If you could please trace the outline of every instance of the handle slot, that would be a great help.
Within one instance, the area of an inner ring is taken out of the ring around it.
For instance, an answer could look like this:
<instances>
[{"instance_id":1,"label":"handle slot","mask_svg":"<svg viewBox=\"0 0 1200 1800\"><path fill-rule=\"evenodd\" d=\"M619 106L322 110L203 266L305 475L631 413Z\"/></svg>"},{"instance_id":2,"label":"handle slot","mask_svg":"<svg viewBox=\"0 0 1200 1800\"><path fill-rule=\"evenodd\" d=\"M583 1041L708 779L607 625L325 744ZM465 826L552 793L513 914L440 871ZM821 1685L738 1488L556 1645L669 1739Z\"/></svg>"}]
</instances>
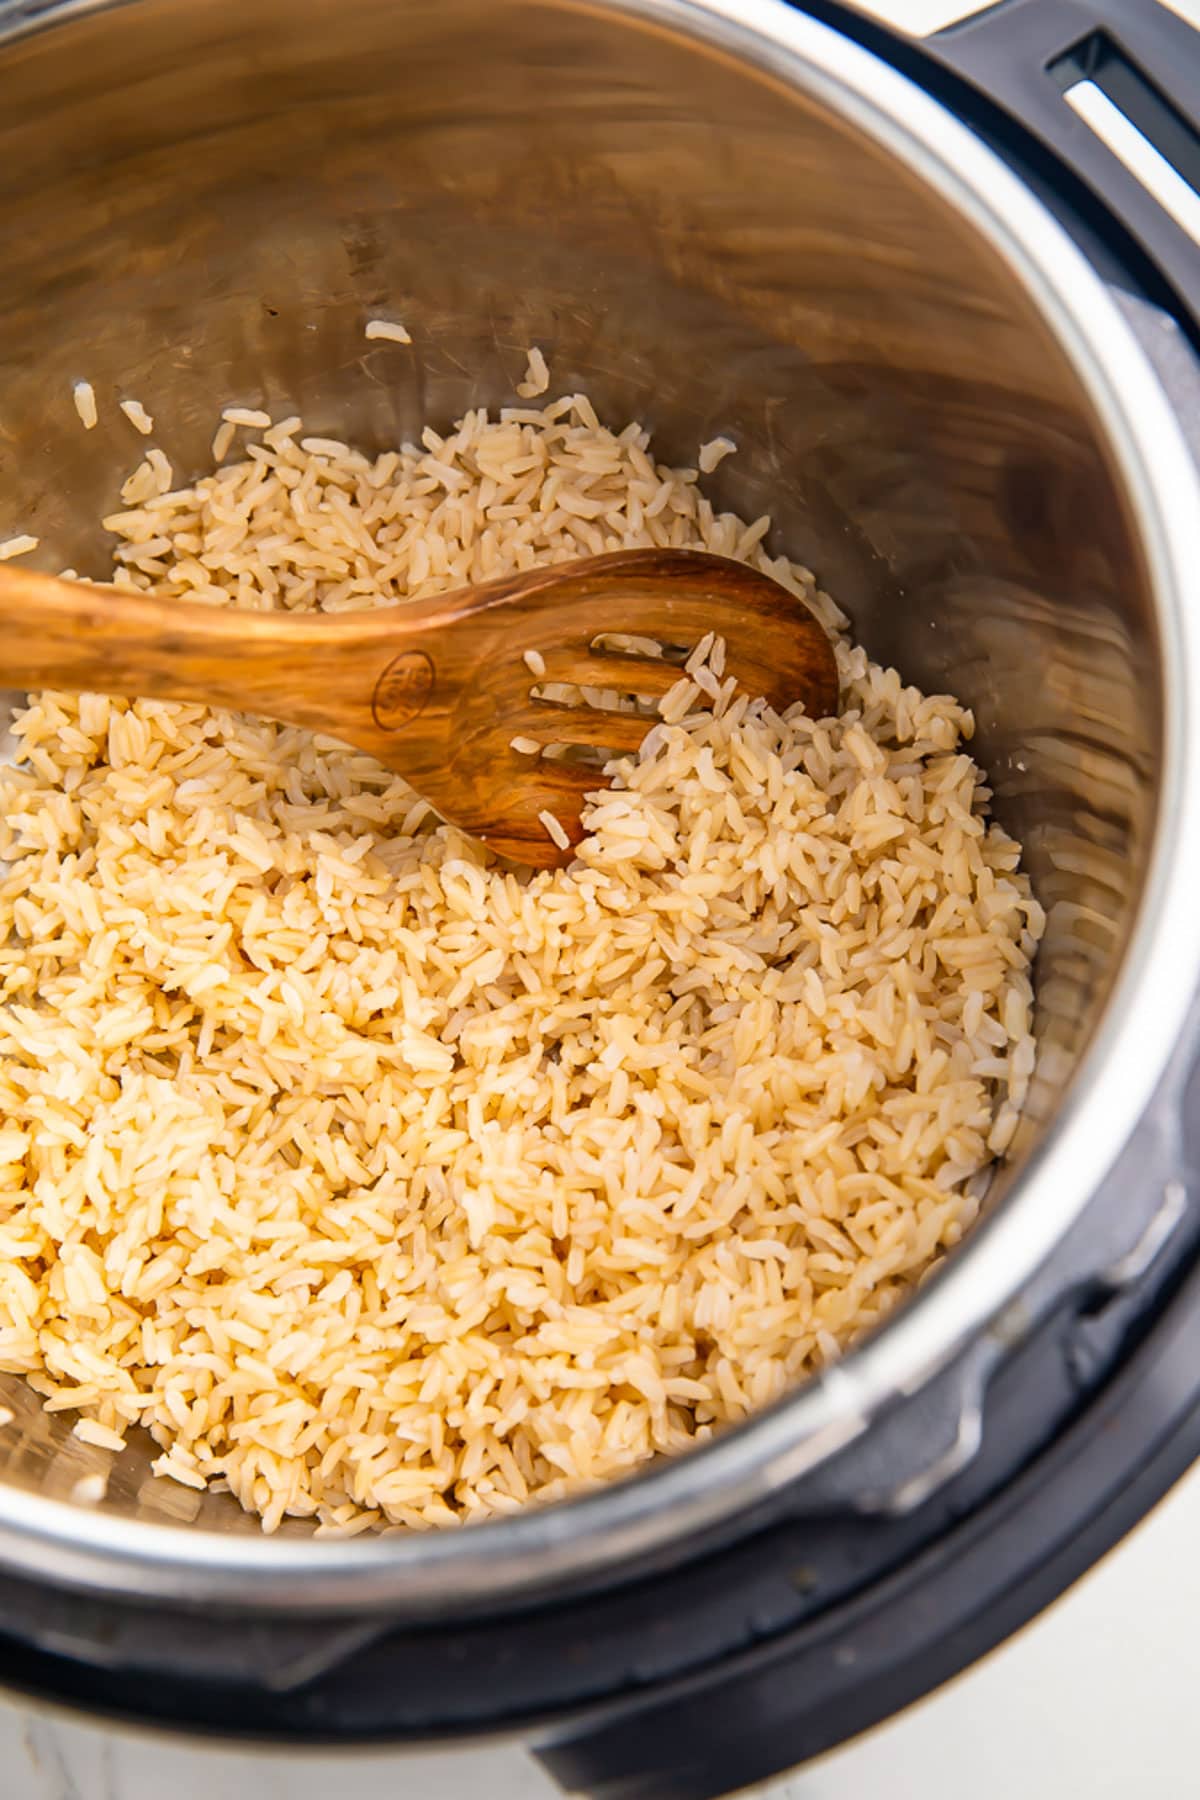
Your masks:
<instances>
[{"instance_id":1,"label":"handle slot","mask_svg":"<svg viewBox=\"0 0 1200 1800\"><path fill-rule=\"evenodd\" d=\"M1200 245L1200 134L1150 79L1118 47L1107 32L1095 31L1050 64L1047 72L1059 86L1068 105L1171 217Z\"/></svg>"}]
</instances>

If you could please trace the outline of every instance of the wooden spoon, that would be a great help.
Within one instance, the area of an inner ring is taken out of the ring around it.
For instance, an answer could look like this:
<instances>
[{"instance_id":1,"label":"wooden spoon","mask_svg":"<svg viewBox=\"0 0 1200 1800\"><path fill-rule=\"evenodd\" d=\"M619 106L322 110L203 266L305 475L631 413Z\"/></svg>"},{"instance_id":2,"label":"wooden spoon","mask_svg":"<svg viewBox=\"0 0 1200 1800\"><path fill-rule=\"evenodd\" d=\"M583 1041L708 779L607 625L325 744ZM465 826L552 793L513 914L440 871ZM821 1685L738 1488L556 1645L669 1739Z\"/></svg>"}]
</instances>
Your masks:
<instances>
[{"instance_id":1,"label":"wooden spoon","mask_svg":"<svg viewBox=\"0 0 1200 1800\"><path fill-rule=\"evenodd\" d=\"M623 634L690 648L711 631L727 641L727 674L780 709L800 700L812 716L826 716L837 707L838 683L832 643L807 606L765 575L733 561L693 551L633 550L550 566L413 602L336 615L259 612L154 597L0 566L0 622L4 626L3 669L8 685L201 702L262 715L343 739L401 773L442 815L508 858L537 867L562 866L572 854L552 841L539 814L557 817L572 845L581 838L580 810L585 793L606 785L600 769L515 750L511 740L590 746L614 752L636 750L653 718L543 700L531 691L543 681L611 689L655 701L683 673L676 662L592 648L599 635ZM532 674L525 652L544 659L545 676Z\"/></svg>"}]
</instances>

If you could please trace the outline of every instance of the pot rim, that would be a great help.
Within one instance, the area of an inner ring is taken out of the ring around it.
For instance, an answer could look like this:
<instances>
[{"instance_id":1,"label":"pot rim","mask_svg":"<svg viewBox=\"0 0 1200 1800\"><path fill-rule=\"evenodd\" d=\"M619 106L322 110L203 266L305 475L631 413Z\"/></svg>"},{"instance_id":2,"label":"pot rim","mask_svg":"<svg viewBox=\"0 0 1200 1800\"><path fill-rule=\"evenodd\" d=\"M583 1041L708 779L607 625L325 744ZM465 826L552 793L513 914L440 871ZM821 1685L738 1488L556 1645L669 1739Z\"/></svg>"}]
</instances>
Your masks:
<instances>
[{"instance_id":1,"label":"pot rim","mask_svg":"<svg viewBox=\"0 0 1200 1800\"><path fill-rule=\"evenodd\" d=\"M1160 381L1112 293L1046 207L971 130L907 77L833 29L774 0L559 0L562 5L694 38L772 77L847 120L936 192L1008 265L1069 360L1095 411L1136 524L1158 605L1164 675L1164 770L1148 876L1118 980L1062 1109L1003 1205L977 1228L922 1293L845 1358L773 1406L688 1453L582 1497L460 1530L327 1540L221 1532L119 1518L0 1483L0 1565L60 1583L129 1597L306 1614L386 1611L396 1618L475 1610L600 1581L621 1565L684 1558L734 1532L741 1517L853 1441L895 1400L920 1388L957 1356L1033 1275L1078 1216L1127 1141L1162 1077L1200 976L1200 940L1188 875L1200 868L1200 564L1189 551L1200 503L1198 473ZM0 27L1 43L128 0L65 0Z\"/></svg>"}]
</instances>

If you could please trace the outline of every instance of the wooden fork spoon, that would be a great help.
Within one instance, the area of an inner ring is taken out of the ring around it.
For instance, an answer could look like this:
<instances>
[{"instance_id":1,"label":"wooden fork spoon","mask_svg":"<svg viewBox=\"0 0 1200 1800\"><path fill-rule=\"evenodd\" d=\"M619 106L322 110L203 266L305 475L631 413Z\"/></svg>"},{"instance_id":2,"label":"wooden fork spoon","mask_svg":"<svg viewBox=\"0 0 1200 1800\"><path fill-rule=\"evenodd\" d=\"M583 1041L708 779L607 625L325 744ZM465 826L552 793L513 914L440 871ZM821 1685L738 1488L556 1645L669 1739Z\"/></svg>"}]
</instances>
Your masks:
<instances>
[{"instance_id":1,"label":"wooden fork spoon","mask_svg":"<svg viewBox=\"0 0 1200 1800\"><path fill-rule=\"evenodd\" d=\"M619 752L637 748L654 719L537 697L540 683L566 683L658 700L681 677L677 662L593 647L598 638L621 634L690 649L711 631L727 642L727 670L745 691L781 708L799 701L818 718L836 709L838 686L833 645L808 607L770 578L737 562L693 551L632 550L546 567L409 603L335 615L253 612L95 586L0 565L0 622L4 630L3 667L6 685L204 702L311 728L363 749L399 772L444 816L507 858L536 867L562 866L572 853L553 842L540 815L553 814L572 845L580 840L582 797L605 784L600 769L545 757L544 746L568 744ZM538 745L538 754L512 748L513 738Z\"/></svg>"}]
</instances>

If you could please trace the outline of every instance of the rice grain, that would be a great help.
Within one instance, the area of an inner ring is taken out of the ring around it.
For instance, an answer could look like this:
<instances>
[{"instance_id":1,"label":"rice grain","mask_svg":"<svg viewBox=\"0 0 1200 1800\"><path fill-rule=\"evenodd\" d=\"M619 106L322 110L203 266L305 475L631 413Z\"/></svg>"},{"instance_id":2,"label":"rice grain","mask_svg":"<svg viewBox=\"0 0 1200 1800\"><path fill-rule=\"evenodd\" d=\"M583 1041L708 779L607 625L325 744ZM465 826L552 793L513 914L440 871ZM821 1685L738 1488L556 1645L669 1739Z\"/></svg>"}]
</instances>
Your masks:
<instances>
[{"instance_id":1,"label":"rice grain","mask_svg":"<svg viewBox=\"0 0 1200 1800\"><path fill-rule=\"evenodd\" d=\"M538 816L540 821L548 835L559 848L565 850L570 848L570 840L566 831L555 815L548 810L543 809Z\"/></svg>"},{"instance_id":2,"label":"rice grain","mask_svg":"<svg viewBox=\"0 0 1200 1800\"><path fill-rule=\"evenodd\" d=\"M691 472L658 464L641 425L608 430L583 395L463 419L373 459L334 444L314 454L287 419L247 455L180 489L162 452L148 452L109 522L126 586L233 607L333 612L393 603L580 554L584 526L608 548L654 544L740 555L804 597L837 639L843 712L829 721L773 712L724 676L722 643L699 646L637 756L621 759L584 812L585 835L568 869L523 875L493 860L368 755L305 731L198 705L51 693L32 696L15 723L19 760L0 779L0 1368L24 1374L49 1408L76 1412L80 1437L113 1447L139 1424L158 1442L157 1474L189 1490L223 1485L270 1530L296 1517L338 1536L388 1525L435 1528L576 1492L699 1442L799 1382L888 1314L972 1224L990 1159L1009 1144L1033 1065L1031 962L1044 920L968 750L972 715L950 697L922 695L841 635L845 620L803 567L766 554L758 526L713 510ZM555 503L563 490L587 502L588 519Z\"/></svg>"},{"instance_id":3,"label":"rice grain","mask_svg":"<svg viewBox=\"0 0 1200 1800\"><path fill-rule=\"evenodd\" d=\"M372 319L366 323L365 333L366 339L390 341L403 345L412 344L411 334L403 324L382 319Z\"/></svg>"},{"instance_id":4,"label":"rice grain","mask_svg":"<svg viewBox=\"0 0 1200 1800\"><path fill-rule=\"evenodd\" d=\"M98 421L98 412L95 394L92 384L86 381L81 381L74 384L73 391L73 403L84 428L88 430L94 429Z\"/></svg>"},{"instance_id":5,"label":"rice grain","mask_svg":"<svg viewBox=\"0 0 1200 1800\"><path fill-rule=\"evenodd\" d=\"M728 437L718 436L701 445L698 452L698 470L703 474L712 473L724 458L736 452L737 445Z\"/></svg>"},{"instance_id":6,"label":"rice grain","mask_svg":"<svg viewBox=\"0 0 1200 1800\"><path fill-rule=\"evenodd\" d=\"M549 386L549 369L544 355L540 348L532 347L528 354L525 377L517 386L516 391L519 396L527 399L537 397L545 393Z\"/></svg>"},{"instance_id":7,"label":"rice grain","mask_svg":"<svg viewBox=\"0 0 1200 1800\"><path fill-rule=\"evenodd\" d=\"M120 402L120 409L138 432L145 436L151 435L154 427L153 418L139 401L126 399Z\"/></svg>"},{"instance_id":8,"label":"rice grain","mask_svg":"<svg viewBox=\"0 0 1200 1800\"><path fill-rule=\"evenodd\" d=\"M31 552L38 548L40 541L38 537L27 534L21 534L0 542L0 561L8 560Z\"/></svg>"}]
</instances>

